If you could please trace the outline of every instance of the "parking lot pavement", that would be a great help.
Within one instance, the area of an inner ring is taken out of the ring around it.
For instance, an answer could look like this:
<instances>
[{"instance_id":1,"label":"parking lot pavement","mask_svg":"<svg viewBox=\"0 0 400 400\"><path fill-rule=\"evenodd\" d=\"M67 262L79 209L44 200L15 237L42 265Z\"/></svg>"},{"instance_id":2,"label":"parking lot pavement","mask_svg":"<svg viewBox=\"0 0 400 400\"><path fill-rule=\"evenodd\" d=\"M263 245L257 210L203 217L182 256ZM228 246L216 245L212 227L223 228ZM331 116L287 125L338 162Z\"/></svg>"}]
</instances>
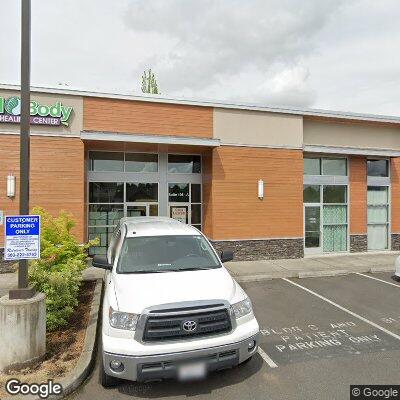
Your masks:
<instances>
[{"instance_id":1,"label":"parking lot pavement","mask_svg":"<svg viewBox=\"0 0 400 400\"><path fill-rule=\"evenodd\" d=\"M207 380L188 384L167 381L158 383L140 384L125 382L116 388L104 390L98 382L98 360L95 370L84 386L73 395L70 399L87 399L166 398L175 399L191 396L198 398L235 399L349 399L349 384L400 384L400 371L398 364L400 353L400 285L390 279L390 274L382 273L333 277L298 279L281 279L243 284L252 301L261 329L261 355L257 354L252 360L234 369L211 374Z\"/></svg>"}]
</instances>

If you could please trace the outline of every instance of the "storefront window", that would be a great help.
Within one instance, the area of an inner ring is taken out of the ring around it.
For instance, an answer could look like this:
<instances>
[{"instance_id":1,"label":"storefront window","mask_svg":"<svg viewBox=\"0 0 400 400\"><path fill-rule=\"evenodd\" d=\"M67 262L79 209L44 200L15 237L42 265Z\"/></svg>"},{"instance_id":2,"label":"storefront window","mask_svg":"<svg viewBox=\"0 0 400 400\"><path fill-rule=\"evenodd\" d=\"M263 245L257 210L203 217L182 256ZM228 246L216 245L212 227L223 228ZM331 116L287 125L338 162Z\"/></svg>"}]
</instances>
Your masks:
<instances>
[{"instance_id":1,"label":"storefront window","mask_svg":"<svg viewBox=\"0 0 400 400\"><path fill-rule=\"evenodd\" d=\"M119 221L124 215L124 183L118 182L89 182L89 197L88 218L88 233L89 239L99 238L100 244L90 249L90 254L105 254L109 243L110 238L115 228Z\"/></svg>"},{"instance_id":2,"label":"storefront window","mask_svg":"<svg viewBox=\"0 0 400 400\"><path fill-rule=\"evenodd\" d=\"M303 199L304 203L319 203L320 201L320 186L318 185L304 185L303 194Z\"/></svg>"},{"instance_id":3,"label":"storefront window","mask_svg":"<svg viewBox=\"0 0 400 400\"><path fill-rule=\"evenodd\" d=\"M304 158L304 174L307 175L321 175L320 159L318 158Z\"/></svg>"},{"instance_id":4,"label":"storefront window","mask_svg":"<svg viewBox=\"0 0 400 400\"><path fill-rule=\"evenodd\" d=\"M367 202L368 208L367 212L368 224L368 250L383 250L388 248L388 241L389 209L389 191L387 186L368 186L367 197Z\"/></svg>"},{"instance_id":5,"label":"storefront window","mask_svg":"<svg viewBox=\"0 0 400 400\"><path fill-rule=\"evenodd\" d=\"M191 202L194 203L201 203L201 185L199 184L192 184L191 187Z\"/></svg>"},{"instance_id":6,"label":"storefront window","mask_svg":"<svg viewBox=\"0 0 400 400\"><path fill-rule=\"evenodd\" d=\"M305 206L305 249L314 249L325 252L339 252L347 250L348 217L347 194L347 185L304 185L303 194ZM319 195L322 191L322 196Z\"/></svg>"},{"instance_id":7,"label":"storefront window","mask_svg":"<svg viewBox=\"0 0 400 400\"><path fill-rule=\"evenodd\" d=\"M89 204L89 226L116 226L121 218L124 216L124 208L123 204Z\"/></svg>"},{"instance_id":8,"label":"storefront window","mask_svg":"<svg viewBox=\"0 0 400 400\"><path fill-rule=\"evenodd\" d=\"M158 183L126 183L126 202L158 202Z\"/></svg>"},{"instance_id":9,"label":"storefront window","mask_svg":"<svg viewBox=\"0 0 400 400\"><path fill-rule=\"evenodd\" d=\"M342 158L340 159L336 159L324 158L326 159L322 159L322 175L341 176L346 176L347 174L347 164L346 159Z\"/></svg>"},{"instance_id":10,"label":"storefront window","mask_svg":"<svg viewBox=\"0 0 400 400\"><path fill-rule=\"evenodd\" d=\"M169 202L189 202L190 198L189 197L189 184L188 184L169 183Z\"/></svg>"},{"instance_id":11,"label":"storefront window","mask_svg":"<svg viewBox=\"0 0 400 400\"><path fill-rule=\"evenodd\" d=\"M154 173L158 171L158 154L136 153L125 153L125 172L146 173Z\"/></svg>"},{"instance_id":12,"label":"storefront window","mask_svg":"<svg viewBox=\"0 0 400 400\"><path fill-rule=\"evenodd\" d=\"M384 159L381 159L377 160L367 160L367 166L368 176L375 177L388 177L389 175L389 165L388 160Z\"/></svg>"},{"instance_id":13,"label":"storefront window","mask_svg":"<svg viewBox=\"0 0 400 400\"><path fill-rule=\"evenodd\" d=\"M343 185L326 185L324 186L323 197L323 202L326 203L346 203L346 197L347 187Z\"/></svg>"},{"instance_id":14,"label":"storefront window","mask_svg":"<svg viewBox=\"0 0 400 400\"><path fill-rule=\"evenodd\" d=\"M89 182L89 203L124 203L124 184L120 182Z\"/></svg>"},{"instance_id":15,"label":"storefront window","mask_svg":"<svg viewBox=\"0 0 400 400\"><path fill-rule=\"evenodd\" d=\"M188 184L169 183L169 216L184 223L190 224L201 230L202 211L201 208L201 184Z\"/></svg>"},{"instance_id":16,"label":"storefront window","mask_svg":"<svg viewBox=\"0 0 400 400\"><path fill-rule=\"evenodd\" d=\"M91 255L104 255L107 253L107 249L109 245L111 238L115 228L116 227L112 226L107 227L88 227L88 236L89 240L97 239L99 240L99 244L90 248L88 253Z\"/></svg>"},{"instance_id":17,"label":"storefront window","mask_svg":"<svg viewBox=\"0 0 400 400\"><path fill-rule=\"evenodd\" d=\"M117 152L95 151L89 151L89 170L99 172L105 171L118 172L116 171L123 172L124 152Z\"/></svg>"},{"instance_id":18,"label":"storefront window","mask_svg":"<svg viewBox=\"0 0 400 400\"><path fill-rule=\"evenodd\" d=\"M198 155L180 155L168 154L168 173L201 173L201 157Z\"/></svg>"},{"instance_id":19,"label":"storefront window","mask_svg":"<svg viewBox=\"0 0 400 400\"><path fill-rule=\"evenodd\" d=\"M313 175L336 176L347 176L347 159L343 158L310 158L304 157L304 175Z\"/></svg>"},{"instance_id":20,"label":"storefront window","mask_svg":"<svg viewBox=\"0 0 400 400\"><path fill-rule=\"evenodd\" d=\"M323 190L323 251L327 252L346 251L347 249L347 222L348 218L347 213L347 186L343 185L324 185Z\"/></svg>"},{"instance_id":21,"label":"storefront window","mask_svg":"<svg viewBox=\"0 0 400 400\"><path fill-rule=\"evenodd\" d=\"M89 238L95 238L97 234L100 239L100 245L91 250L91 254L105 254L109 238L118 222L122 217L169 216L201 229L202 217L201 164L201 155L154 153L141 153L138 147L137 152L89 151L88 197L87 220Z\"/></svg>"}]
</instances>

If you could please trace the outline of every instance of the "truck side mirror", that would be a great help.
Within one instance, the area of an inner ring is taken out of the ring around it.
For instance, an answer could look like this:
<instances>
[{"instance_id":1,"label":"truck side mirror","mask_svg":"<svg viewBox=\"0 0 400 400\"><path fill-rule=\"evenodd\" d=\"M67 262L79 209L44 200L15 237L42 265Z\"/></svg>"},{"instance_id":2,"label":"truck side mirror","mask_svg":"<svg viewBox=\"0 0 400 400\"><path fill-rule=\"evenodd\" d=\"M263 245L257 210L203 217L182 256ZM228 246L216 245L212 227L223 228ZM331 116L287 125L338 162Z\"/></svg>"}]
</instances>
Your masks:
<instances>
[{"instance_id":1,"label":"truck side mirror","mask_svg":"<svg viewBox=\"0 0 400 400\"><path fill-rule=\"evenodd\" d=\"M220 258L223 264L225 262L232 261L234 258L234 252L231 250L223 250L221 253Z\"/></svg>"},{"instance_id":2,"label":"truck side mirror","mask_svg":"<svg viewBox=\"0 0 400 400\"><path fill-rule=\"evenodd\" d=\"M92 262L92 266L94 267L101 268L107 270L112 270L112 265L108 263L107 256L101 255L95 255L93 258Z\"/></svg>"}]
</instances>

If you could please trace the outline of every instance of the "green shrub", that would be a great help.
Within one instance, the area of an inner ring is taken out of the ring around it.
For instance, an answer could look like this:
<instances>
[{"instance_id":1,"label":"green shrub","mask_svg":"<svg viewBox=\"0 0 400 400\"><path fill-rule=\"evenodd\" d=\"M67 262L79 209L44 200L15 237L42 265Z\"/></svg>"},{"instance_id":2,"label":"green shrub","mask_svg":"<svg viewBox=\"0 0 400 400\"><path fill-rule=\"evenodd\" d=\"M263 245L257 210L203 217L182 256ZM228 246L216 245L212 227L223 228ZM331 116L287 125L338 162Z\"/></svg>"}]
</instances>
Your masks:
<instances>
[{"instance_id":1,"label":"green shrub","mask_svg":"<svg viewBox=\"0 0 400 400\"><path fill-rule=\"evenodd\" d=\"M84 245L80 245L76 238L70 233L75 224L71 216L67 213L62 211L58 217L53 217L41 207L33 208L33 214L41 216L41 259L30 262L29 279L37 291L45 293L46 297L47 329L51 331L66 325L69 318L78 304L78 295L81 282L81 275L87 264L87 251L89 247L96 244L97 240L91 241Z\"/></svg>"}]
</instances>

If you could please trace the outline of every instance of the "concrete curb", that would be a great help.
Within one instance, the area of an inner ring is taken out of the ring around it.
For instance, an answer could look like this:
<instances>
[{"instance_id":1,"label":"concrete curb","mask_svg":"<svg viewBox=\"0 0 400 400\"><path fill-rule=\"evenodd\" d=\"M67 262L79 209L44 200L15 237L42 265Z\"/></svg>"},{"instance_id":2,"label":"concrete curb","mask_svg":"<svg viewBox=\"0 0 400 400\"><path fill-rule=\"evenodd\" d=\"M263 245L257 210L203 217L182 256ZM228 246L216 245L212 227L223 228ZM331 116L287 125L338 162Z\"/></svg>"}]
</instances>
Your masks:
<instances>
[{"instance_id":1,"label":"concrete curb","mask_svg":"<svg viewBox=\"0 0 400 400\"><path fill-rule=\"evenodd\" d=\"M391 272L395 273L395 267L391 265L386 265L388 266L382 266L374 267L370 268L369 272L373 273L386 272Z\"/></svg>"},{"instance_id":2,"label":"concrete curb","mask_svg":"<svg viewBox=\"0 0 400 400\"><path fill-rule=\"evenodd\" d=\"M383 266L371 267L371 268L359 266L352 269L337 269L327 270L305 271L292 271L288 270L287 272L275 272L262 274L246 275L235 275L231 274L234 279L239 283L261 282L270 280L274 279L287 278L300 278L323 277L341 276L356 273L369 273L390 272L394 273L395 269L392 265L385 265Z\"/></svg>"},{"instance_id":3,"label":"concrete curb","mask_svg":"<svg viewBox=\"0 0 400 400\"><path fill-rule=\"evenodd\" d=\"M58 396L49 396L48 399L54 400L63 398L75 391L85 380L89 375L95 360L95 354L97 333L99 314L101 303L103 281L101 279L97 279L92 302L88 327L86 331L83 349L78 361L75 367L70 374L66 376L59 382L63 388L63 393Z\"/></svg>"},{"instance_id":4,"label":"concrete curb","mask_svg":"<svg viewBox=\"0 0 400 400\"><path fill-rule=\"evenodd\" d=\"M352 271L346 270L322 270L318 271L305 271L299 272L298 277L300 278L321 277L329 277L342 275L346 275L352 273Z\"/></svg>"}]
</instances>

